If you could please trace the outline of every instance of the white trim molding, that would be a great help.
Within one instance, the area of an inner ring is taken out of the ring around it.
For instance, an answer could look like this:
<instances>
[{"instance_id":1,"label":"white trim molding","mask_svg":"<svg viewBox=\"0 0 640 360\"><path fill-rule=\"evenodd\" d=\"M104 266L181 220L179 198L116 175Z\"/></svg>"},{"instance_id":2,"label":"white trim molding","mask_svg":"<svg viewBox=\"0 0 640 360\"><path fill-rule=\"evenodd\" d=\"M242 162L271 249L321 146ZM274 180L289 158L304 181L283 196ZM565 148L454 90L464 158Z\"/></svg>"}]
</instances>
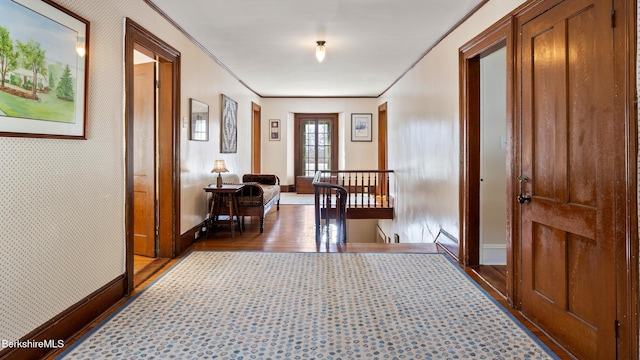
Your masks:
<instances>
[{"instance_id":1,"label":"white trim molding","mask_svg":"<svg viewBox=\"0 0 640 360\"><path fill-rule=\"evenodd\" d=\"M506 244L483 244L480 255L480 264L485 265L506 265Z\"/></svg>"}]
</instances>

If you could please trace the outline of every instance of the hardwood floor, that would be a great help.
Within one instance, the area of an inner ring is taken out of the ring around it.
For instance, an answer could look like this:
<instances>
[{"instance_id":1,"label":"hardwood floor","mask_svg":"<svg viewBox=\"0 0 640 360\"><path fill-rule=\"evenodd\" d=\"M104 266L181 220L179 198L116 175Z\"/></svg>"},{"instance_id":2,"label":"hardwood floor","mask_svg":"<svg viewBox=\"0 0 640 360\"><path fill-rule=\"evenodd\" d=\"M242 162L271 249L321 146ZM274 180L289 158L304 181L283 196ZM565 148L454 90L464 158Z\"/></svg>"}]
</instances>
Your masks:
<instances>
[{"instance_id":1,"label":"hardwood floor","mask_svg":"<svg viewBox=\"0 0 640 360\"><path fill-rule=\"evenodd\" d=\"M506 294L506 265L481 265L476 267L472 267L473 272L474 271L487 282L499 292L504 295Z\"/></svg>"},{"instance_id":2,"label":"hardwood floor","mask_svg":"<svg viewBox=\"0 0 640 360\"><path fill-rule=\"evenodd\" d=\"M144 269L147 265L151 264L155 259L156 258L138 255L134 255L134 275Z\"/></svg>"},{"instance_id":3,"label":"hardwood floor","mask_svg":"<svg viewBox=\"0 0 640 360\"><path fill-rule=\"evenodd\" d=\"M164 267L171 259L165 258L153 258L144 256L134 255L134 286L138 286L158 271Z\"/></svg>"},{"instance_id":4,"label":"hardwood floor","mask_svg":"<svg viewBox=\"0 0 640 360\"><path fill-rule=\"evenodd\" d=\"M316 244L315 237L313 206L305 205L281 205L279 212L273 208L265 218L264 233L259 232L259 218L246 218L244 231L241 235L237 230L235 239L230 238L231 234L228 227L222 227L218 232L210 234L209 238L201 238L177 257L166 262L162 269L154 274L137 286L132 295L136 294L149 284L170 267L191 251L197 250L240 251L297 252L407 252L418 253L445 252L440 246L433 243L406 244L349 243L342 245L331 243ZM574 359L518 312L509 308L503 295L483 280L472 268L462 269L491 296L529 329L536 336L562 359ZM78 340L124 304L129 299L123 299L111 309L97 319L89 326L81 331L72 339L66 343L65 349ZM51 354L46 359L54 359L63 349Z\"/></svg>"}]
</instances>

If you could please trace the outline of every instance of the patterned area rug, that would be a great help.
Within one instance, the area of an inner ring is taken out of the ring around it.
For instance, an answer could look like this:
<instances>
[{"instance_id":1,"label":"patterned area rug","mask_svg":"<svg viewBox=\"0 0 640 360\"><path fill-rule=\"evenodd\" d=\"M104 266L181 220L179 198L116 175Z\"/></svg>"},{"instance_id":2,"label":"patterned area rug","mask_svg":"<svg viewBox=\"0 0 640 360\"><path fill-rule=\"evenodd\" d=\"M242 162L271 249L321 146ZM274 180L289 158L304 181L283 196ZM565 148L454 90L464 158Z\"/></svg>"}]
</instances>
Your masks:
<instances>
[{"instance_id":1,"label":"patterned area rug","mask_svg":"<svg viewBox=\"0 0 640 360\"><path fill-rule=\"evenodd\" d=\"M466 359L553 359L558 358L442 254L344 253L282 253L197 251L189 254L161 277L133 298L120 310L58 357L64 359L96 359L115 358L138 359Z\"/></svg>"}]
</instances>

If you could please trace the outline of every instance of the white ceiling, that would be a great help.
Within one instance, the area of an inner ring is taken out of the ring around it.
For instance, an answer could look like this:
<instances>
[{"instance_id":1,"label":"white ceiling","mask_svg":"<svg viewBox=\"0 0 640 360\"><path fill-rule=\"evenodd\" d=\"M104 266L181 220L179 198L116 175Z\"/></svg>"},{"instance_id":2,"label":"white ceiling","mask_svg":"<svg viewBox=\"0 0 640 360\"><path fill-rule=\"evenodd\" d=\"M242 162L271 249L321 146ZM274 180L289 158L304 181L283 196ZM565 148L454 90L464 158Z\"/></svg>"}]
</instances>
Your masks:
<instances>
[{"instance_id":1,"label":"white ceiling","mask_svg":"<svg viewBox=\"0 0 640 360\"><path fill-rule=\"evenodd\" d=\"M179 0L145 0L157 8L193 38L250 89L262 97L326 97L378 97L409 69L440 39L453 27L485 0ZM318 40L326 40L327 56L321 64L315 59L315 47Z\"/></svg>"}]
</instances>

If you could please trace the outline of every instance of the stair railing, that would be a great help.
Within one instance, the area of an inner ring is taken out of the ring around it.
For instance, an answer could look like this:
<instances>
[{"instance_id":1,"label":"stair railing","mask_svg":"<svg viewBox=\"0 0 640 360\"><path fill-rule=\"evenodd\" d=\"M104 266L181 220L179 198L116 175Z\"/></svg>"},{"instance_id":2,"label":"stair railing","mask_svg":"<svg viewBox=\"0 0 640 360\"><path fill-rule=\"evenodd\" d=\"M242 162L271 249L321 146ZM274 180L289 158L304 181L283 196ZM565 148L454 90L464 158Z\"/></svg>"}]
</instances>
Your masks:
<instances>
[{"instance_id":1,"label":"stair railing","mask_svg":"<svg viewBox=\"0 0 640 360\"><path fill-rule=\"evenodd\" d=\"M331 240L331 231L335 229L337 242L346 244L346 224L347 214L356 218L376 218L371 216L382 216L378 218L392 218L394 204L390 191L391 176L395 174L393 170L321 170L316 172L313 182L315 197L316 241Z\"/></svg>"},{"instance_id":2,"label":"stair railing","mask_svg":"<svg viewBox=\"0 0 640 360\"><path fill-rule=\"evenodd\" d=\"M348 192L346 188L335 183L331 183L331 176L328 177L324 176L325 172L321 171L316 171L312 185L314 186L315 202L315 212L316 242L319 243L324 240L328 243L330 239L335 237L337 244L346 244L346 207L348 196ZM331 233L335 227L335 234Z\"/></svg>"}]
</instances>

